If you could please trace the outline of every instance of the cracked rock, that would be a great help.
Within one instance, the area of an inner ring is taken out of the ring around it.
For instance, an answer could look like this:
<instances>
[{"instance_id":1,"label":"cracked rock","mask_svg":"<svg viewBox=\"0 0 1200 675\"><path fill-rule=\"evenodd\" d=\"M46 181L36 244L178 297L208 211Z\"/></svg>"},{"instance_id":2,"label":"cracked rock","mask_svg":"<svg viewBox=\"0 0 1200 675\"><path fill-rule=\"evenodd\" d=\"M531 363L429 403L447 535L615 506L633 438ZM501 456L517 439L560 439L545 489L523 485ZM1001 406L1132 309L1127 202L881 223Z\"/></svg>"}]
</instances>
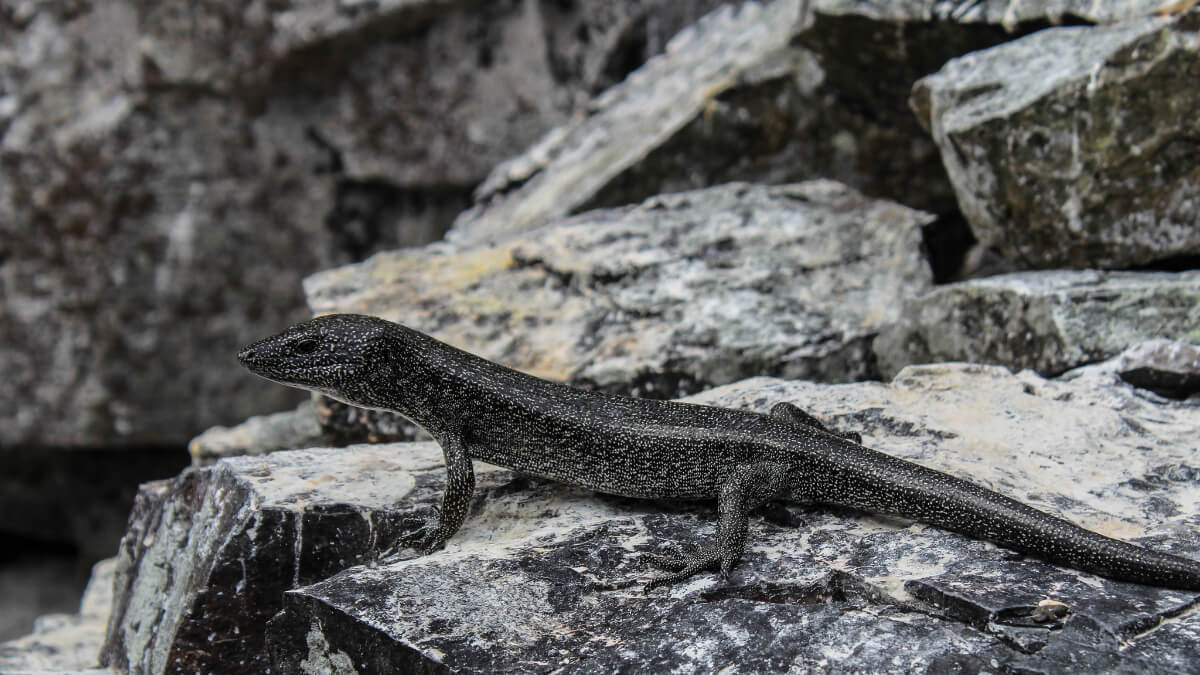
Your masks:
<instances>
[{"instance_id":1,"label":"cracked rock","mask_svg":"<svg viewBox=\"0 0 1200 675\"><path fill-rule=\"evenodd\" d=\"M395 320L464 349L542 377L636 395L669 398L758 374L841 382L875 376L869 346L880 326L897 318L901 300L930 288L930 269L919 251L920 228L930 217L890 202L871 200L835 182L817 181L774 187L739 184L655 197L635 207L590 212L498 243L440 242L426 247L382 253L365 262L313 275L305 284L314 313L349 312L371 314Z\"/></svg>"},{"instance_id":2,"label":"cracked rock","mask_svg":"<svg viewBox=\"0 0 1200 675\"><path fill-rule=\"evenodd\" d=\"M939 147L960 205L976 237L1026 267L1127 268L1200 252L1200 203L1194 198L1200 187L1196 158L1200 153L1200 89L1195 86L1200 70L1199 14L1195 11L1176 17L1146 17L1104 26L1054 28L953 60L913 87L913 107Z\"/></svg>"},{"instance_id":3,"label":"cracked rock","mask_svg":"<svg viewBox=\"0 0 1200 675\"><path fill-rule=\"evenodd\" d=\"M717 0L483 3L449 0L215 2L118 0L107 2L8 2L0 12L0 270L4 283L0 314L0 368L10 385L0 390L0 408L14 411L12 423L0 425L0 445L115 447L181 444L205 428L296 405L297 393L247 380L231 355L250 339L305 318L300 279L315 270L355 261L379 249L426 243L442 234L493 165L518 152L662 47L670 36L712 8Z\"/></svg>"},{"instance_id":4,"label":"cracked rock","mask_svg":"<svg viewBox=\"0 0 1200 675\"><path fill-rule=\"evenodd\" d=\"M1117 272L1061 270L1010 274L945 285L922 296L906 300L901 320L883 329L873 346L883 376L894 374L906 365L942 361L963 361L1003 365L1014 370L1030 368L1048 376L1116 355L1131 345L1157 337L1200 344L1200 272Z\"/></svg>"},{"instance_id":5,"label":"cracked rock","mask_svg":"<svg viewBox=\"0 0 1200 675\"><path fill-rule=\"evenodd\" d=\"M431 442L328 449L312 449L230 459L144 490L122 548L118 571L116 611L105 652L109 664L160 672L168 656L193 669L213 670L235 658L282 673L340 667L366 672L447 667L460 672L653 670L672 665L714 672L733 663L752 671L783 671L803 665L854 671L1107 671L1180 672L1200 658L1195 605L1200 594L1106 580L903 519L823 507L790 505L752 522L748 552L727 582L708 574L647 596L633 590L605 590L611 582L648 577L641 553L704 543L714 534L713 505L611 498L481 465L476 499L463 529L437 554L376 565L361 565L437 503L445 474L438 450ZM842 430L861 432L868 446L960 476L1097 531L1183 556L1200 557L1200 490L1193 443L1200 413L1194 405L1154 396L1123 382L1114 367L1088 366L1055 381L994 367L955 364L906 368L892 383L823 384L756 378L712 390L691 401L766 411L777 401L792 401ZM1056 621L1038 622L1034 612L1047 600L1067 606Z\"/></svg>"}]
</instances>

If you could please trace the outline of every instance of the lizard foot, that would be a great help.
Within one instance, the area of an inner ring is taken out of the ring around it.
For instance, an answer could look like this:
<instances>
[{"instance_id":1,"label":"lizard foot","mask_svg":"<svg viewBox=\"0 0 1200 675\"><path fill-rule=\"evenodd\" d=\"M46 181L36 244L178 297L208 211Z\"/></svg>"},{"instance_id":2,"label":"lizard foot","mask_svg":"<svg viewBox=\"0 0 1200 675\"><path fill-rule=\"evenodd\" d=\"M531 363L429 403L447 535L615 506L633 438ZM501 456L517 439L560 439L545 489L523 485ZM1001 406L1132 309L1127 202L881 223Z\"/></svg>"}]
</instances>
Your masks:
<instances>
[{"instance_id":1,"label":"lizard foot","mask_svg":"<svg viewBox=\"0 0 1200 675\"><path fill-rule=\"evenodd\" d=\"M665 554L651 554L646 557L647 562L657 568L670 573L651 579L644 587L643 592L648 593L655 588L685 580L700 572L721 567L722 571L722 577L727 577L728 572L722 563L722 558L716 549L701 549L692 553L686 553L677 548Z\"/></svg>"},{"instance_id":2,"label":"lizard foot","mask_svg":"<svg viewBox=\"0 0 1200 675\"><path fill-rule=\"evenodd\" d=\"M427 520L405 519L406 526L413 522L422 523L416 530L400 537L390 546L380 554L380 560L386 561L396 558L400 552L406 549L413 549L422 555L427 555L443 547L445 541L449 539L450 535L442 531L438 510L434 508L434 518Z\"/></svg>"}]
</instances>

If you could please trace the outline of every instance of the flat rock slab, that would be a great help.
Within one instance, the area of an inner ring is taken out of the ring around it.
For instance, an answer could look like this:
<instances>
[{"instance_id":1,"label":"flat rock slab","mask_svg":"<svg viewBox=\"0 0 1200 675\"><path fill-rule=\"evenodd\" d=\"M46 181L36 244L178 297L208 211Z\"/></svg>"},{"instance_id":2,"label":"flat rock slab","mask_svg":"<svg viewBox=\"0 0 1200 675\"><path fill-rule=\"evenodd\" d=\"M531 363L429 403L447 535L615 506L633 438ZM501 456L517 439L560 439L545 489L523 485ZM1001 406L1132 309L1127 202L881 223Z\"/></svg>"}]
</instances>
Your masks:
<instances>
[{"instance_id":1,"label":"flat rock slab","mask_svg":"<svg viewBox=\"0 0 1200 675\"><path fill-rule=\"evenodd\" d=\"M1200 189L1197 139L1200 135L1200 88L1195 86L1200 68L1200 14L1195 11L1175 18L1149 17L1103 26L1048 29L1002 45L955 59L913 87L913 106L938 145L963 212L977 238L1027 267L1127 268L1200 252L1200 205L1194 197Z\"/></svg>"},{"instance_id":2,"label":"flat rock slab","mask_svg":"<svg viewBox=\"0 0 1200 675\"><path fill-rule=\"evenodd\" d=\"M928 669L1053 672L1064 669L1179 672L1200 657L1195 606L1200 594L1115 582L1019 556L993 545L904 520L815 507L786 506L752 522L748 552L727 583L707 574L646 597L636 590L607 590L610 583L649 576L640 553L707 542L715 534L713 506L613 498L482 466L470 518L443 551L429 556L363 567L399 533L412 530L439 500L445 469L433 443L406 443L238 457L144 489L120 556L114 619L105 651L108 665L160 672L166 663L217 671L236 660L281 672L450 668L467 672L684 668L715 671L732 664L755 671L808 667L865 671ZM1194 449L1200 406L1132 387L1112 362L1073 371L1055 381L993 367L955 364L908 368L892 382L830 385L757 378L707 392L693 401L764 410L779 401L793 401L841 429L860 431L869 446L967 478L1097 531L1200 559L1200 473ZM1037 624L1032 611L1044 597L1067 605L1064 621Z\"/></svg>"},{"instance_id":3,"label":"flat rock slab","mask_svg":"<svg viewBox=\"0 0 1200 675\"><path fill-rule=\"evenodd\" d=\"M668 399L756 374L841 381L874 377L869 344L881 326L898 318L901 301L931 287L929 267L920 253L920 228L930 217L890 202L871 200L838 183L815 181L774 187L738 184L651 198L637 207L590 212L496 244L440 242L426 247L381 253L363 263L319 273L305 281L310 305L315 313L358 312L395 320L471 352L542 377L623 392Z\"/></svg>"},{"instance_id":4,"label":"flat rock slab","mask_svg":"<svg viewBox=\"0 0 1200 675\"><path fill-rule=\"evenodd\" d=\"M923 296L907 300L900 320L882 330L873 347L882 373L887 378L907 365L944 361L966 361L1003 365L1015 370L1030 368L1048 376L1114 356L1129 346L1155 337L1200 344L1200 271L1179 273L1074 271L1064 270L1007 274L941 286Z\"/></svg>"}]
</instances>

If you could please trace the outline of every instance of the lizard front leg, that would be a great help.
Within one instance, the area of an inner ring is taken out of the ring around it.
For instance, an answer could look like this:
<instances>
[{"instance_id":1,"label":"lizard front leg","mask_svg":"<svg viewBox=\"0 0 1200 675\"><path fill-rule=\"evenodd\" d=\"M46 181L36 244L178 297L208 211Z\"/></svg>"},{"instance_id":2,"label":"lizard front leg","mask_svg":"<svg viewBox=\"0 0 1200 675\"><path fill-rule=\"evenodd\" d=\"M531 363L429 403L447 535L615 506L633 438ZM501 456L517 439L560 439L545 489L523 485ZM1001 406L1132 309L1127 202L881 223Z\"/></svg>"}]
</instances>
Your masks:
<instances>
[{"instance_id":1,"label":"lizard front leg","mask_svg":"<svg viewBox=\"0 0 1200 675\"><path fill-rule=\"evenodd\" d=\"M720 491L718 499L718 529L715 545L690 553L677 552L672 554L650 556L651 564L671 573L653 579L644 587L647 592L658 586L670 584L687 579L704 570L719 569L723 579L727 577L744 552L748 526L748 513L770 499L783 495L785 488L786 466L777 463L761 462L737 467L727 479Z\"/></svg>"},{"instance_id":2,"label":"lizard front leg","mask_svg":"<svg viewBox=\"0 0 1200 675\"><path fill-rule=\"evenodd\" d=\"M438 550L460 527L468 512L475 484L472 462L466 451L461 433L448 433L439 439L444 455L447 473L446 484L436 524L430 522L417 531L401 539L397 548L412 547L425 554Z\"/></svg>"}]
</instances>

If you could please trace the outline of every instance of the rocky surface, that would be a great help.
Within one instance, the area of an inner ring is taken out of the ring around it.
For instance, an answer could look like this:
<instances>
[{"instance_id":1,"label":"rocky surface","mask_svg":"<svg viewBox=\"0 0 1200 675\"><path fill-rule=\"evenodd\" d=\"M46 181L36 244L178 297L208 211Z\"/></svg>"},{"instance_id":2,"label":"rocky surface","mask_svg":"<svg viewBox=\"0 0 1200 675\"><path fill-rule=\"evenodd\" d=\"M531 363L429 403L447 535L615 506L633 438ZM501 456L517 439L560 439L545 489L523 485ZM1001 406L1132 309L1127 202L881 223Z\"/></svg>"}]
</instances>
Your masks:
<instances>
[{"instance_id":1,"label":"rocky surface","mask_svg":"<svg viewBox=\"0 0 1200 675\"><path fill-rule=\"evenodd\" d=\"M909 364L952 361L1000 364L1015 370L1027 368L1049 375L1114 356L1129 346L1152 338L1167 338L1200 344L1200 272L1117 272L1063 270L1002 275L941 286L923 296L906 301L901 320L883 329L873 346L881 371L887 378Z\"/></svg>"},{"instance_id":2,"label":"rocky surface","mask_svg":"<svg viewBox=\"0 0 1200 675\"><path fill-rule=\"evenodd\" d=\"M104 638L113 598L112 587L115 560L109 559L96 563L77 614L53 614L40 617L35 624L32 633L27 636L0 644L0 672L9 673L53 672L111 672L99 669L99 651Z\"/></svg>"},{"instance_id":3,"label":"rocky surface","mask_svg":"<svg viewBox=\"0 0 1200 675\"><path fill-rule=\"evenodd\" d=\"M977 238L1027 267L1127 268L1200 253L1200 209L1194 196L1200 188L1197 166L1200 92L1194 85L1200 68L1200 14L1194 12L1176 17L1151 17L1103 26L1050 29L948 62L939 72L920 81L913 91L913 107L938 144L963 212Z\"/></svg>"},{"instance_id":4,"label":"rocky surface","mask_svg":"<svg viewBox=\"0 0 1200 675\"><path fill-rule=\"evenodd\" d=\"M930 288L930 273L919 250L920 228L929 216L893 203L867 199L847 187L826 181L772 187L738 184L656 197L636 207L591 212L497 243L451 242L379 254L363 263L323 272L305 280L310 305L315 313L352 312L377 315L400 322L469 351L543 377L624 393L669 398L758 374L840 381L868 378L875 374L869 346L880 326L899 317L900 301Z\"/></svg>"},{"instance_id":5,"label":"rocky surface","mask_svg":"<svg viewBox=\"0 0 1200 675\"><path fill-rule=\"evenodd\" d=\"M476 206L457 217L451 236L467 239L487 239L533 229L555 218L578 211L620 175L705 111L721 93L756 73L754 69L774 60L789 77L793 64L781 54L800 15L800 0L786 0L763 4L727 5L676 36L667 46L665 53L636 70L625 82L604 92L588 106L596 112L552 131L524 153L497 166L476 192ZM636 201L663 190L655 189L637 197Z\"/></svg>"},{"instance_id":6,"label":"rocky surface","mask_svg":"<svg viewBox=\"0 0 1200 675\"><path fill-rule=\"evenodd\" d=\"M1200 346L1163 339L1148 341L1131 348L1122 354L1116 367L1122 379L1131 384L1171 398L1187 398L1200 392Z\"/></svg>"},{"instance_id":7,"label":"rocky surface","mask_svg":"<svg viewBox=\"0 0 1200 675\"><path fill-rule=\"evenodd\" d=\"M104 664L122 671L161 672L168 664L180 670L223 671L231 663L248 672L261 672L265 663L263 631L266 621L278 611L285 589L321 580L348 566L367 561L397 535L403 514L415 507L391 505L414 494L425 494L420 503L435 501L437 488L407 469L438 466L440 452L431 443L402 446L378 445L328 450L304 450L228 459L208 468L188 470L173 480L144 484L116 561L114 609L103 652Z\"/></svg>"},{"instance_id":8,"label":"rocky surface","mask_svg":"<svg viewBox=\"0 0 1200 675\"><path fill-rule=\"evenodd\" d=\"M1168 5L1160 0L1045 0L1034 3L1006 0L898 0L887 2L871 0L812 0L813 13L830 17L856 17L860 19L875 22L881 27L886 23L897 25L903 23L950 23L964 25L980 23L997 24L1012 32L1017 31L1022 23L1047 23L1057 24L1073 22L1106 23L1134 19L1156 13Z\"/></svg>"},{"instance_id":9,"label":"rocky surface","mask_svg":"<svg viewBox=\"0 0 1200 675\"><path fill-rule=\"evenodd\" d=\"M240 424L229 427L218 426L209 429L190 441L188 448L194 466L209 466L222 458L326 445L340 447L356 443L380 443L429 439L428 435L416 425L399 415L382 411L357 408L324 396L315 395L312 399L301 404L293 410L249 418Z\"/></svg>"},{"instance_id":10,"label":"rocky surface","mask_svg":"<svg viewBox=\"0 0 1200 675\"><path fill-rule=\"evenodd\" d=\"M788 506L752 523L750 549L727 583L707 574L667 591L606 590L606 583L647 576L640 554L713 536L712 505L670 504L607 497L483 467L471 515L458 535L439 553L377 566L360 564L436 505L444 475L439 450L430 442L295 451L230 459L144 490L118 565L116 613L105 651L107 664L159 670L169 659L185 668L212 669L243 659L255 670L268 662L277 671L445 667L466 672L687 668L715 671L733 663L750 670L784 670L801 664L818 669L1035 672L1074 669L1179 672L1200 657L1195 605L1200 595L1101 579L908 521L827 508ZM764 410L779 400L794 401L839 428L860 431L870 446L965 477L1098 531L1178 554L1200 558L1200 491L1193 430L1200 424L1200 408L1126 384L1115 361L1070 372L1058 381L987 366L942 365L906 369L891 383L820 384L757 378L705 392L694 401ZM1067 605L1065 616L1039 624L1032 614L1045 597Z\"/></svg>"},{"instance_id":11,"label":"rocky surface","mask_svg":"<svg viewBox=\"0 0 1200 675\"><path fill-rule=\"evenodd\" d=\"M181 444L208 426L294 405L298 394L245 379L231 355L248 340L305 317L299 279L318 269L355 260L381 248L423 243L439 237L487 171L566 119L575 108L662 48L667 38L711 8L716 2L655 0L606 3L488 3L423 0L358 3L306 2L254 3L125 2L28 2L0 9L0 276L4 278L4 302L0 304L0 367L11 384L0 391L0 408L15 411L13 422L0 426L0 444L45 446Z\"/></svg>"},{"instance_id":12,"label":"rocky surface","mask_svg":"<svg viewBox=\"0 0 1200 675\"><path fill-rule=\"evenodd\" d=\"M321 444L322 430L312 401L305 401L293 410L253 417L233 427L216 426L207 430L189 442L188 449L194 466L204 466L212 464L224 457L261 454L281 450L311 447Z\"/></svg>"}]
</instances>

